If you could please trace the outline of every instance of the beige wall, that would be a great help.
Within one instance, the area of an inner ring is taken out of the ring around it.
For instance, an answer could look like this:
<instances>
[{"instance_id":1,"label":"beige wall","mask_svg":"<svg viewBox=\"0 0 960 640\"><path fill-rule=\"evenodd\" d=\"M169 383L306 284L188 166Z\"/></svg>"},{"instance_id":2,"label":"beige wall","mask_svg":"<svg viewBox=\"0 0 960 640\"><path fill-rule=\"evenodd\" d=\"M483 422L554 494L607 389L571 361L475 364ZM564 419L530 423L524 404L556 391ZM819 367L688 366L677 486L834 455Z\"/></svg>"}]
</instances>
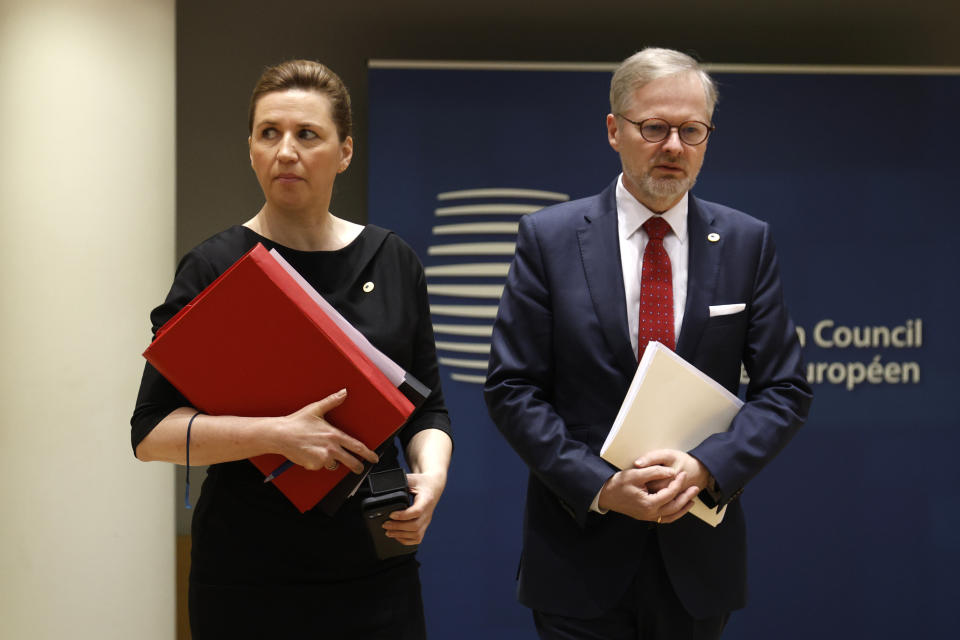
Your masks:
<instances>
[{"instance_id":1,"label":"beige wall","mask_svg":"<svg viewBox=\"0 0 960 640\"><path fill-rule=\"evenodd\" d=\"M131 455L128 421L142 366L141 352L149 339L147 313L168 287L174 258L174 0L0 0L0 327L0 638L172 638L174 634L174 516L172 467L139 463Z\"/></svg>"}]
</instances>

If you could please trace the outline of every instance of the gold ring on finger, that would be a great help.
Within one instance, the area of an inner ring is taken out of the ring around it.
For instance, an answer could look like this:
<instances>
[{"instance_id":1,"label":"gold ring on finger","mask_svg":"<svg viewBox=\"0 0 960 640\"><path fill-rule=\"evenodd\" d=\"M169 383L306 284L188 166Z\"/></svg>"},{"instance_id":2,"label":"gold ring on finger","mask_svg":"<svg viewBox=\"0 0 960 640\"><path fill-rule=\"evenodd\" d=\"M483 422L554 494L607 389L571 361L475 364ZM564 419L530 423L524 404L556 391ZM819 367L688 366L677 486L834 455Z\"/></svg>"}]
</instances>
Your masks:
<instances>
[{"instance_id":1,"label":"gold ring on finger","mask_svg":"<svg viewBox=\"0 0 960 640\"><path fill-rule=\"evenodd\" d=\"M658 514L657 523L657 524L661 524L662 518L662 514Z\"/></svg>"}]
</instances>

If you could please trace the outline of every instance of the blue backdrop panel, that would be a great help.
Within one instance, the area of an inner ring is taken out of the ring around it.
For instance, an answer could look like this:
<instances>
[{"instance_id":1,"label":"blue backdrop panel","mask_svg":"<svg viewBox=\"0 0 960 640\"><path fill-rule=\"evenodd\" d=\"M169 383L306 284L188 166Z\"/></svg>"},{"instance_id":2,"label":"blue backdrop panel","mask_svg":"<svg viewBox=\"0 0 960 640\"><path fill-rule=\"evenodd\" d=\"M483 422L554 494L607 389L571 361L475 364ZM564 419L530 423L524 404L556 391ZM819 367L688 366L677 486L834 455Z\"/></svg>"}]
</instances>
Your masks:
<instances>
[{"instance_id":1,"label":"blue backdrop panel","mask_svg":"<svg viewBox=\"0 0 960 640\"><path fill-rule=\"evenodd\" d=\"M733 616L725 638L763 638L952 636L958 621L955 572L960 566L960 472L955 462L960 440L956 411L958 346L951 321L958 311L956 277L960 272L960 220L951 194L959 171L955 114L960 112L960 76L905 75L717 74L722 96L696 194L746 211L771 223L778 244L787 300L802 336L815 399L810 423L743 495L749 528L751 604ZM530 616L514 599L526 471L488 419L480 388L489 346L489 329L520 216L553 202L596 194L618 175L619 159L606 142L608 72L374 69L370 70L370 221L395 230L415 248L427 268L445 392L454 422L456 446L448 487L420 553L429 628L436 638L533 638Z\"/></svg>"}]
</instances>

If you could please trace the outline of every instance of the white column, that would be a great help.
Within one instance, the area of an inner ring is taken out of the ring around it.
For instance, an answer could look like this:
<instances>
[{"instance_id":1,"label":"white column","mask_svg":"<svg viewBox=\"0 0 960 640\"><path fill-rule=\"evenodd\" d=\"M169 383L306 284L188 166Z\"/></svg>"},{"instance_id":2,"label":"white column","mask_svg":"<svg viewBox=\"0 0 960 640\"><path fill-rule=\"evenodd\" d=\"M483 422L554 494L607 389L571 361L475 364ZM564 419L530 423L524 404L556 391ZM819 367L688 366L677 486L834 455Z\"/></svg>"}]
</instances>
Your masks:
<instances>
[{"instance_id":1,"label":"white column","mask_svg":"<svg viewBox=\"0 0 960 640\"><path fill-rule=\"evenodd\" d=\"M142 368L141 352L149 340L148 313L168 288L174 259L175 121L174 0L0 0L0 638L63 639L172 639L175 627L173 467L136 462L131 452L128 423Z\"/></svg>"}]
</instances>

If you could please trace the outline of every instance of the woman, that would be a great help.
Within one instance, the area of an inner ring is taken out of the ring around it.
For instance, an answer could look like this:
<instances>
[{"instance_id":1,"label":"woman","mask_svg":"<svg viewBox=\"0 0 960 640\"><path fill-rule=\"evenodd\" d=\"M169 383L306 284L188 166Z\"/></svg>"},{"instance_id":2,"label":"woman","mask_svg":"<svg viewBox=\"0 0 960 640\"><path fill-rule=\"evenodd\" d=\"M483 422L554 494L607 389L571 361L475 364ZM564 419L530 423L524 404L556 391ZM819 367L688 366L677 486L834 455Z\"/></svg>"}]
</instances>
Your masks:
<instances>
[{"instance_id":1,"label":"woman","mask_svg":"<svg viewBox=\"0 0 960 640\"><path fill-rule=\"evenodd\" d=\"M331 518L316 509L300 514L245 458L275 452L309 469L346 467L360 473L363 460L378 462L376 453L323 419L324 414L346 400L341 391L288 415L268 418L200 415L150 364L146 365L132 422L133 448L137 458L185 464L188 446L191 463L211 465L193 516L190 616L194 639L298 634L302 637L417 638L425 637L417 564L413 554L378 561L361 516L362 489ZM396 236L375 226L359 226L328 212L335 176L348 168L353 150L349 94L337 75L319 63L295 59L265 70L253 93L249 113L249 156L266 201L256 216L205 241L183 257L166 301L151 313L154 332L204 288L258 242L279 252L335 307L378 348L434 391L398 435L411 471L407 478L415 499L408 509L396 513L383 525L387 535L409 546L421 542L445 483L451 450L449 420L442 398L423 270L413 251ZM381 455L375 471L398 467L396 443Z\"/></svg>"}]
</instances>

